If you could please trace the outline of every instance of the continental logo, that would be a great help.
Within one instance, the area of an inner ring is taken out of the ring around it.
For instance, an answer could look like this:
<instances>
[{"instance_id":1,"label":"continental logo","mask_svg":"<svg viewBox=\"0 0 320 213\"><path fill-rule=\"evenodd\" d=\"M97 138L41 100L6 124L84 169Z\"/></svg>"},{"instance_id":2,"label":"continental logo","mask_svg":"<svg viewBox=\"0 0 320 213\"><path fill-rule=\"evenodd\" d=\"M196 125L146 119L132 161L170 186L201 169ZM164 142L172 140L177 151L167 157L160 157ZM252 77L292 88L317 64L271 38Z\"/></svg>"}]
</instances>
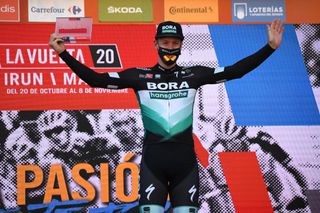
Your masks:
<instances>
[{"instance_id":1,"label":"continental logo","mask_svg":"<svg viewBox=\"0 0 320 213\"><path fill-rule=\"evenodd\" d=\"M117 7L109 6L107 10L108 13L117 14L117 13L122 14L128 14L126 13L134 14L143 13L143 9L142 11L141 7Z\"/></svg>"},{"instance_id":2,"label":"continental logo","mask_svg":"<svg viewBox=\"0 0 320 213\"><path fill-rule=\"evenodd\" d=\"M194 0L190 1L178 0L164 0L164 6L165 20L169 20L179 22L187 22L191 23L208 22L219 22L218 5L218 0Z\"/></svg>"},{"instance_id":3,"label":"continental logo","mask_svg":"<svg viewBox=\"0 0 320 213\"><path fill-rule=\"evenodd\" d=\"M211 8L213 7L197 7L193 8L189 7L176 7L174 6L169 8L169 13L173 15L180 14L187 14L185 13L197 14L212 13L215 11Z\"/></svg>"},{"instance_id":4,"label":"continental logo","mask_svg":"<svg viewBox=\"0 0 320 213\"><path fill-rule=\"evenodd\" d=\"M184 98L188 97L188 90L181 90L183 91L179 90L181 91L169 92L149 92L150 98L151 99L166 99L164 100L173 99Z\"/></svg>"}]
</instances>

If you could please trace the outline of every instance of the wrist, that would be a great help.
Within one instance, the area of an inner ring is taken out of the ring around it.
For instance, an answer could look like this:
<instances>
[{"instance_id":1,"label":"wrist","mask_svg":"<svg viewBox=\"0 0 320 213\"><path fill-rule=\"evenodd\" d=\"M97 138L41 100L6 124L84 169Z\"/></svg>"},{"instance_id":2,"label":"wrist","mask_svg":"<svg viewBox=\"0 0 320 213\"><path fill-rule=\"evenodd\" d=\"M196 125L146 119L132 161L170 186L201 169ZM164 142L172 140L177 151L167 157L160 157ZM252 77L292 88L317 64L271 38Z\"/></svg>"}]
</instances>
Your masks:
<instances>
[{"instance_id":1,"label":"wrist","mask_svg":"<svg viewBox=\"0 0 320 213\"><path fill-rule=\"evenodd\" d=\"M60 50L56 50L57 54L59 55L67 49L62 49Z\"/></svg>"},{"instance_id":2,"label":"wrist","mask_svg":"<svg viewBox=\"0 0 320 213\"><path fill-rule=\"evenodd\" d=\"M276 50L278 48L273 44L271 43L273 42L268 42L268 44L272 49Z\"/></svg>"}]
</instances>

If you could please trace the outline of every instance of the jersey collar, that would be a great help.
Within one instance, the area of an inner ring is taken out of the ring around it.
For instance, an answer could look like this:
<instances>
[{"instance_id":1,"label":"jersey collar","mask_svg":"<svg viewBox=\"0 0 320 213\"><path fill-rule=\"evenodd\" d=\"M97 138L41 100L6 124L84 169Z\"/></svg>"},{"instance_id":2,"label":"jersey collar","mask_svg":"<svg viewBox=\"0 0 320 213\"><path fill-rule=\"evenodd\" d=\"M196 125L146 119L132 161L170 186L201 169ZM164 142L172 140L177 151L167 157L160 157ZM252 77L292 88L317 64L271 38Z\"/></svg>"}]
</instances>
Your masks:
<instances>
[{"instance_id":1,"label":"jersey collar","mask_svg":"<svg viewBox=\"0 0 320 213\"><path fill-rule=\"evenodd\" d=\"M177 70L179 70L179 66L177 65L176 65L170 69L166 69L159 64L156 64L153 68L153 70L155 70L162 73L168 73L168 74L172 73Z\"/></svg>"}]
</instances>

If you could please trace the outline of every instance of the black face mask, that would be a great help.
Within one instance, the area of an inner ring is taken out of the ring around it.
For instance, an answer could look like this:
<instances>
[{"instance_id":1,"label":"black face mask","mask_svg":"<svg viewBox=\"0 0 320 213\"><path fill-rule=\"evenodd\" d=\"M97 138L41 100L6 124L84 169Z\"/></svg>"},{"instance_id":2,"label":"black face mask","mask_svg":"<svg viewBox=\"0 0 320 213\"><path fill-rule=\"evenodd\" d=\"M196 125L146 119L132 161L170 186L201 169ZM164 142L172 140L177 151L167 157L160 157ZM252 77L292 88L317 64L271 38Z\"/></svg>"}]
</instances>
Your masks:
<instances>
[{"instance_id":1,"label":"black face mask","mask_svg":"<svg viewBox=\"0 0 320 213\"><path fill-rule=\"evenodd\" d=\"M181 48L173 49L172 50L159 47L158 52L158 53L160 57L163 62L164 63L169 66L170 65L175 64L179 56L181 53Z\"/></svg>"}]
</instances>

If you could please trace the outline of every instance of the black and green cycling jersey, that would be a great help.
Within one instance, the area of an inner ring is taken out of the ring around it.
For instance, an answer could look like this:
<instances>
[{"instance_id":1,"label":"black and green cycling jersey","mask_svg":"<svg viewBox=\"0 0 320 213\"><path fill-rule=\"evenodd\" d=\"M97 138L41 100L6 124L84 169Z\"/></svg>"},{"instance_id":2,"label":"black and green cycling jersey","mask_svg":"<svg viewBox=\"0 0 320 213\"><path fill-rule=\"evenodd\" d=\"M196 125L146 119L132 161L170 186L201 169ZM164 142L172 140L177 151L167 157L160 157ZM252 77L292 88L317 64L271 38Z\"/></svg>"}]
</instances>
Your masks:
<instances>
[{"instance_id":1,"label":"black and green cycling jersey","mask_svg":"<svg viewBox=\"0 0 320 213\"><path fill-rule=\"evenodd\" d=\"M165 69L158 64L149 68L132 68L117 72L98 73L77 61L66 50L59 55L76 74L91 87L98 87L112 89L132 88L135 92L140 105L145 134L144 143L147 144L164 142L168 141L172 142L193 144L192 133L192 120L193 108L196 92L199 87L206 84L214 84L241 77L255 68L263 62L274 50L267 44L257 52L249 56L230 66L213 68L201 66L183 67L177 65L168 70Z\"/></svg>"},{"instance_id":2,"label":"black and green cycling jersey","mask_svg":"<svg viewBox=\"0 0 320 213\"><path fill-rule=\"evenodd\" d=\"M241 77L255 68L265 60L274 50L268 44L255 53L243 59L231 66L213 68L201 66L183 67L176 65L168 71L158 64L149 68L133 68L124 70L120 72L97 73L79 62L65 51L59 55L73 71L84 81L91 87L98 87L112 89L132 88L135 92L140 105L143 123L145 130L144 144L140 167L140 175L139 200L140 212L163 212L163 208L166 202L168 193L170 196L170 201L173 207L179 212L197 212L199 205L198 199L199 195L199 177L195 151L193 146L192 127L192 120L193 108L196 92L199 87L206 84L214 84Z\"/></svg>"}]
</instances>

